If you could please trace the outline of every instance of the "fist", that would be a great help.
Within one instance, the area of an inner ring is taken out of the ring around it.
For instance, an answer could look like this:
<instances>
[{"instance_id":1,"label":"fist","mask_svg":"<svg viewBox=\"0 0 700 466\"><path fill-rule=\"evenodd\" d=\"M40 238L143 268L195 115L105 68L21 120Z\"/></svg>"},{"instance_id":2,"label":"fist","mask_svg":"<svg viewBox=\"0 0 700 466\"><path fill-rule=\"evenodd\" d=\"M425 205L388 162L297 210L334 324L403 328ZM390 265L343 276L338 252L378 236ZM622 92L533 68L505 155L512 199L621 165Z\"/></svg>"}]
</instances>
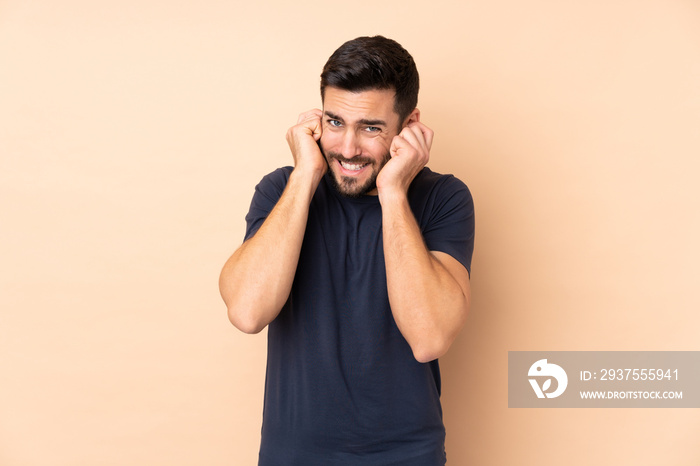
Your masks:
<instances>
[{"instance_id":1,"label":"fist","mask_svg":"<svg viewBox=\"0 0 700 466\"><path fill-rule=\"evenodd\" d=\"M416 121L408 124L398 135L393 138L390 148L390 154L391 158L381 170L377 178L377 188L380 194L384 192L397 192L406 193L411 182L428 162L433 138L433 131L423 124Z\"/></svg>"},{"instance_id":2,"label":"fist","mask_svg":"<svg viewBox=\"0 0 700 466\"><path fill-rule=\"evenodd\" d=\"M322 133L322 111L319 109L313 109L299 115L297 123L287 131L286 138L294 159L295 166L295 170L317 174L323 175L327 169L327 165L318 144Z\"/></svg>"}]
</instances>

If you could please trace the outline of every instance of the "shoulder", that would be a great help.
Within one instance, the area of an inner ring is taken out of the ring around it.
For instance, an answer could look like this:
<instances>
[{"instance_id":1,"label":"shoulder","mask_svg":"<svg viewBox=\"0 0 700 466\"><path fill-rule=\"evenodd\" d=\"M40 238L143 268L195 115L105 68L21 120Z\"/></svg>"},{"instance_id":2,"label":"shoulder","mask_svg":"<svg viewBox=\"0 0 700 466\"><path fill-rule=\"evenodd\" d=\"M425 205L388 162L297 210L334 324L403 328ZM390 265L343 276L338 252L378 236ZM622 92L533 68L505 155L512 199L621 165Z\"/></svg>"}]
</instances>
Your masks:
<instances>
[{"instance_id":1,"label":"shoulder","mask_svg":"<svg viewBox=\"0 0 700 466\"><path fill-rule=\"evenodd\" d=\"M269 173L262 178L258 185L280 185L284 187L287 183L290 175L294 167L289 166L285 166L277 169Z\"/></svg>"},{"instance_id":2,"label":"shoulder","mask_svg":"<svg viewBox=\"0 0 700 466\"><path fill-rule=\"evenodd\" d=\"M264 176L256 186L255 189L256 194L265 196L271 198L278 198L284 190L291 174L293 167L287 166L276 169Z\"/></svg>"},{"instance_id":3,"label":"shoulder","mask_svg":"<svg viewBox=\"0 0 700 466\"><path fill-rule=\"evenodd\" d=\"M245 239L252 237L262 224L274 207L281 196L287 184L292 167L282 167L264 176L256 186L255 190L246 219L247 225Z\"/></svg>"},{"instance_id":4,"label":"shoulder","mask_svg":"<svg viewBox=\"0 0 700 466\"><path fill-rule=\"evenodd\" d=\"M424 167L415 178L410 187L408 194L411 205L416 207L437 206L454 203L465 205L473 205L473 201L471 193L467 186L463 181L451 174L442 174L432 171L429 167Z\"/></svg>"}]
</instances>

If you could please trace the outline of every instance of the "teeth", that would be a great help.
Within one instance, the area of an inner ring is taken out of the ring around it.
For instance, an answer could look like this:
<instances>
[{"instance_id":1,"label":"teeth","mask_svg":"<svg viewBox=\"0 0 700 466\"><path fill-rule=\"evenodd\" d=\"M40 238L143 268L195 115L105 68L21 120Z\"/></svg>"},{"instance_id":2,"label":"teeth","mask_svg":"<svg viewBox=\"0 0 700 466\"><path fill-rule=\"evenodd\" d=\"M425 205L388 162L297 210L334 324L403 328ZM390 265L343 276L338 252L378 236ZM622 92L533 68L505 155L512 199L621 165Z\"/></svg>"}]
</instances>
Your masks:
<instances>
[{"instance_id":1,"label":"teeth","mask_svg":"<svg viewBox=\"0 0 700 466\"><path fill-rule=\"evenodd\" d=\"M354 171L358 171L362 169L366 164L352 164L339 161L342 167L347 170Z\"/></svg>"}]
</instances>

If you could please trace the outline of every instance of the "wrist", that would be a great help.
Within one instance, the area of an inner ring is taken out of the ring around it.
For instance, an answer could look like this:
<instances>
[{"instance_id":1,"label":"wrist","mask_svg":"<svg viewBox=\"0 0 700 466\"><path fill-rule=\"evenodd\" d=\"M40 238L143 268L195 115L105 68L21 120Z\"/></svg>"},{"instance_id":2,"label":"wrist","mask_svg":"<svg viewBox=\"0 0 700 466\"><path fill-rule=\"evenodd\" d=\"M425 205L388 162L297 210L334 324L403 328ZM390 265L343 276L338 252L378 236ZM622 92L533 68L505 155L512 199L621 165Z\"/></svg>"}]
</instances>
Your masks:
<instances>
[{"instance_id":1,"label":"wrist","mask_svg":"<svg viewBox=\"0 0 700 466\"><path fill-rule=\"evenodd\" d=\"M314 171L302 170L296 166L290 174L288 183L290 187L301 190L308 193L312 197L325 172L317 170Z\"/></svg>"},{"instance_id":2,"label":"wrist","mask_svg":"<svg viewBox=\"0 0 700 466\"><path fill-rule=\"evenodd\" d=\"M378 195L380 203L383 207L387 207L395 205L399 205L407 203L407 192L399 188L390 188L386 188L378 189Z\"/></svg>"}]
</instances>

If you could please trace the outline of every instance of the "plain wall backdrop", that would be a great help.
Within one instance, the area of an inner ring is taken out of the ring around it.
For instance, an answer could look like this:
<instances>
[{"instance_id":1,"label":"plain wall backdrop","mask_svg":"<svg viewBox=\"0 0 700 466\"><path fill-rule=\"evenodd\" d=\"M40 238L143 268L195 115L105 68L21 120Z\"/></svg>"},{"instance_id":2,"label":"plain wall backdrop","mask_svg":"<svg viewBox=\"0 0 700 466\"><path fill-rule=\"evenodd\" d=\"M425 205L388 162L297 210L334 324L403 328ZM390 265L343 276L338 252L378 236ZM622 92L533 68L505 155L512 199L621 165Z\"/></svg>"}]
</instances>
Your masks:
<instances>
[{"instance_id":1,"label":"plain wall backdrop","mask_svg":"<svg viewBox=\"0 0 700 466\"><path fill-rule=\"evenodd\" d=\"M699 350L700 225L700 3L694 0L520 1L515 0L403 2L163 1L1 0L0 13L0 464L6 466L147 465L256 465L261 420L266 336L245 336L229 324L217 284L220 268L244 237L244 219L254 187L263 175L292 161L283 135L302 111L319 106L318 77L327 57L344 41L362 35L382 34L397 40L413 54L421 73L421 120L435 131L430 168L457 176L468 184L475 199L477 228L472 280L473 306L464 331L441 362L449 465L699 465L700 409L507 409L507 351L512 350Z\"/></svg>"}]
</instances>

